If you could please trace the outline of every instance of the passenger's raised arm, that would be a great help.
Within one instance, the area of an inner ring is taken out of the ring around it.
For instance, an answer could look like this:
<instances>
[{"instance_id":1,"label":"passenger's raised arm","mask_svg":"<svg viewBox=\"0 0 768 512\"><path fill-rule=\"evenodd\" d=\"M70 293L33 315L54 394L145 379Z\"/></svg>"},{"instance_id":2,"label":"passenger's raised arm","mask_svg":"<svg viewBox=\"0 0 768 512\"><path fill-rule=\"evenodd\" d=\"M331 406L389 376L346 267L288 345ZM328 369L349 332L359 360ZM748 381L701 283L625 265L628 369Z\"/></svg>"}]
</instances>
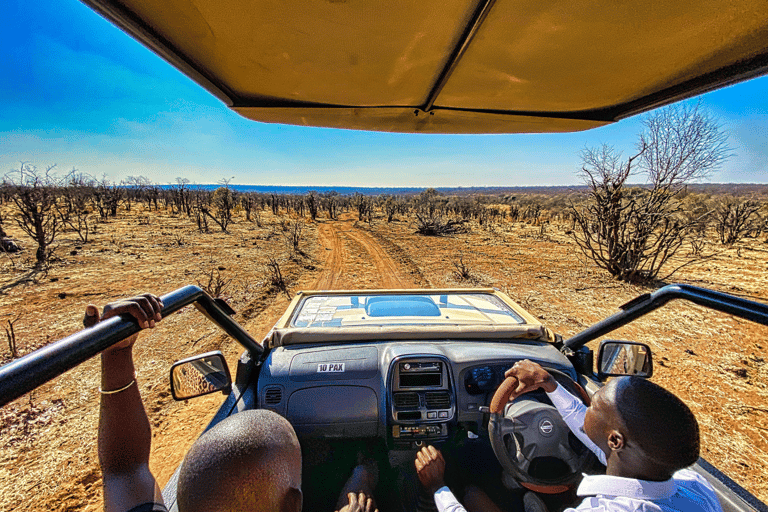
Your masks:
<instances>
[{"instance_id":1,"label":"passenger's raised arm","mask_svg":"<svg viewBox=\"0 0 768 512\"><path fill-rule=\"evenodd\" d=\"M104 500L104 510L108 512L124 512L145 504L162 503L162 497L156 481L149 468L149 460L151 440L151 428L139 392L133 359L132 348L137 338L137 333L101 353L102 368L100 392L101 396L98 441L99 461L103 476ZM154 295L146 294L122 300L106 305L103 314L99 315L98 307L91 305L87 306L83 324L88 327L108 318L124 314L132 315L142 328L153 328L161 318L162 301Z\"/></svg>"}]
</instances>

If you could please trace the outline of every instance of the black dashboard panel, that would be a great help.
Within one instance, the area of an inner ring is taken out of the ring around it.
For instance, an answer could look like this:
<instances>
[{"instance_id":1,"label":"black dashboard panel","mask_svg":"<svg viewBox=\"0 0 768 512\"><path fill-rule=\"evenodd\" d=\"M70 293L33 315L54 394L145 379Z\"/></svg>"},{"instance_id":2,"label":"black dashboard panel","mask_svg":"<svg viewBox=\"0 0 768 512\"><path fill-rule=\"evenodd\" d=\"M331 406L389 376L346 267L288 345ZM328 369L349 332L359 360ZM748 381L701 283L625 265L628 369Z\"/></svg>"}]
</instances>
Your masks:
<instances>
[{"instance_id":1,"label":"black dashboard panel","mask_svg":"<svg viewBox=\"0 0 768 512\"><path fill-rule=\"evenodd\" d=\"M264 363L257 385L258 407L274 410L289 419L300 436L342 438L382 437L392 449L412 449L423 442L447 438L459 427L481 434L484 417L480 407L488 404L508 368L518 360L532 358L547 367L561 370L576 379L575 372L567 359L553 346L544 342L516 341L507 343L457 340L428 342L407 341L377 342L323 346L316 344L279 347L272 350Z\"/></svg>"}]
</instances>

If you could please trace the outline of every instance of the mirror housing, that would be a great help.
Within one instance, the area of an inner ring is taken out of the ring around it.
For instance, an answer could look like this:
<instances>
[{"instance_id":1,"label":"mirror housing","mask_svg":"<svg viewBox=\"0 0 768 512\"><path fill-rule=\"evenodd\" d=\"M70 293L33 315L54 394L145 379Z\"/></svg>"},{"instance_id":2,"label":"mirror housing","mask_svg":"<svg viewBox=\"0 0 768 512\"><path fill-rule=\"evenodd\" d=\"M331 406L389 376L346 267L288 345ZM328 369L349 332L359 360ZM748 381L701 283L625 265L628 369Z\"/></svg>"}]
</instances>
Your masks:
<instances>
[{"instance_id":1,"label":"mirror housing","mask_svg":"<svg viewBox=\"0 0 768 512\"><path fill-rule=\"evenodd\" d=\"M634 376L647 378L651 377L653 372L652 355L650 347L646 344L636 342L612 340L605 340L600 343L597 365L598 378L602 380L610 376Z\"/></svg>"},{"instance_id":2,"label":"mirror housing","mask_svg":"<svg viewBox=\"0 0 768 512\"><path fill-rule=\"evenodd\" d=\"M170 369L170 379L172 396L177 401L189 399L219 391L223 391L226 394L230 392L232 383L229 369L223 355L220 351L213 351L204 354L196 355L186 359L175 362Z\"/></svg>"}]
</instances>

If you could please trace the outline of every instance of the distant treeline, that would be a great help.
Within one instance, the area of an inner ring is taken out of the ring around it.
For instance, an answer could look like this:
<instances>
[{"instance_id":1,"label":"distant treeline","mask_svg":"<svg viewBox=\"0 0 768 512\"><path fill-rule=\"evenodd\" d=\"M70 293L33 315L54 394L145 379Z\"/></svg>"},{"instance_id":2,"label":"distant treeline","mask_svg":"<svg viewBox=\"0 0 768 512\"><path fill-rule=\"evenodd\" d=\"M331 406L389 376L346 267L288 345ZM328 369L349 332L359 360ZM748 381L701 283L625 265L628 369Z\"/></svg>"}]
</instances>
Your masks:
<instances>
[{"instance_id":1,"label":"distant treeline","mask_svg":"<svg viewBox=\"0 0 768 512\"><path fill-rule=\"evenodd\" d=\"M334 192L339 195L348 196L359 194L366 196L392 195L399 196L415 196L429 189L425 187L350 187L304 186L253 185L242 185L229 183L228 187L238 192L247 193L251 192L268 194L303 195L313 191L322 194ZM492 186L482 187L431 187L440 194L448 196L532 194L554 196L576 192L583 193L589 190L585 185L569 185L567 186L518 186L496 187ZM768 196L768 184L705 183L707 184L688 184L688 192L717 195L724 194L738 195L763 195ZM205 190L214 190L222 186L221 184L201 184L188 186ZM158 186L165 189L172 189L178 185L172 184ZM642 184L628 185L628 187L646 188Z\"/></svg>"},{"instance_id":2,"label":"distant treeline","mask_svg":"<svg viewBox=\"0 0 768 512\"><path fill-rule=\"evenodd\" d=\"M411 222L419 234L442 235L466 231L472 226L493 231L505 223L521 222L540 227L543 236L546 226L557 226L573 236L581 232L601 243L615 233L629 233L632 243L637 239L633 230L642 228L651 241L671 239L667 231L674 231L676 251L684 241L704 240L708 231L714 231L722 244L731 245L745 237L756 238L768 229L768 185L734 184L682 184L678 188L652 189L643 186L599 187L527 187L417 188L294 187L246 186L226 183L214 185L195 185L180 177L171 185L156 184L142 176L131 176L121 183L100 180L75 170L63 176L57 175L52 165L43 171L29 164L22 164L19 170L6 175L0 185L0 252L14 252L18 246L4 230L8 224L15 224L37 244L36 261L41 268L51 258L57 234L63 231L75 232L82 243L87 243L96 221L104 222L136 207L145 212L161 211L190 218L201 233L208 233L210 227L217 226L224 232L238 218L261 227L263 211L271 212L272 217L289 216L281 221L281 231L288 232L292 221L298 238L302 224L295 219L338 219L340 212L355 211L359 220L371 223L378 219L390 222L397 219ZM649 217L663 226L610 215L605 219L598 207L613 206L621 214L638 211L642 207ZM674 201L674 207L660 214L658 203ZM614 199L605 202L600 194L606 190L616 195ZM631 248L626 251L634 255L639 249ZM641 250L649 243L641 240Z\"/></svg>"}]
</instances>

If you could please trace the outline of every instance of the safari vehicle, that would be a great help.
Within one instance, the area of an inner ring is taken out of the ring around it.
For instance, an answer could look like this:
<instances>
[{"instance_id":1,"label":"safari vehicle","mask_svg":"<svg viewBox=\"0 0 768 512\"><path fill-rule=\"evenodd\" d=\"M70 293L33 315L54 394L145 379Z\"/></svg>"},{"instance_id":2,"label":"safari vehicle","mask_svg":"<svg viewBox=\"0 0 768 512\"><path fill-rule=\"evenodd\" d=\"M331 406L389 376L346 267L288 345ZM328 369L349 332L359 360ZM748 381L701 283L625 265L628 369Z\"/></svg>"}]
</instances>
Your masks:
<instances>
[{"instance_id":1,"label":"safari vehicle","mask_svg":"<svg viewBox=\"0 0 768 512\"><path fill-rule=\"evenodd\" d=\"M295 428L304 453L305 510L331 509L348 473L361 453L376 460L382 472L378 490L380 510L431 510L429 497L419 494L413 467L414 451L428 443L440 446L444 452L483 460L482 455L493 453L499 464L486 461L485 478L512 493L526 488L546 495L555 509L574 504L571 491L583 472L599 472L601 467L592 455L571 433L543 391L529 393L509 402L513 382L504 380L504 372L516 362L528 358L546 367L564 387L587 402L607 377L619 375L652 376L652 354L647 344L603 339L596 358L586 344L678 298L768 325L768 305L689 285L669 285L624 304L620 312L566 340L543 325L504 294L494 289L311 291L299 293L261 344L230 317L234 312L221 299L212 299L197 286L187 286L162 297L164 317L192 303L245 348L238 362L234 383L221 352L206 353L174 363L169 373L173 397L181 401L221 390L229 395L207 428L246 409L265 408L285 416ZM139 330L134 321L117 316L25 356L0 369L0 402L7 403ZM695 468L713 484L726 512L768 511L766 506L702 458ZM174 511L177 471L163 491L165 503Z\"/></svg>"},{"instance_id":2,"label":"safari vehicle","mask_svg":"<svg viewBox=\"0 0 768 512\"><path fill-rule=\"evenodd\" d=\"M768 23L763 2L753 0L678 2L515 2L500 0L265 2L85 0L88 5L160 55L241 115L257 121L350 129L423 133L497 133L578 131L600 126L676 101L768 72ZM601 471L589 453L571 437L543 393L531 393L508 404L509 390L502 373L519 359L533 359L554 372L561 383L587 400L611 374L651 375L653 364L649 346L623 341L603 341L596 356L585 344L677 298L768 325L768 306L718 292L684 285L670 285L623 305L620 312L565 341L497 290L308 291L298 294L267 338L260 343L233 320L230 307L191 285L164 296L164 317L192 303L245 348L232 379L221 355L205 354L174 364L170 378L175 398L184 399L223 389L229 395L210 424L250 408L268 408L285 416L294 425L304 451L305 510L329 510L354 459L362 451L380 462L381 511L428 509L431 503L415 487L412 465L415 450L427 442L449 451L480 453L491 450L503 471L491 477L513 492L521 486L551 495L556 506L570 505L568 491L584 471ZM139 330L131 321L114 317L0 368L0 402L7 403ZM768 511L768 507L702 459L695 468L714 485L726 512ZM175 478L164 489L165 503L175 508Z\"/></svg>"}]
</instances>

